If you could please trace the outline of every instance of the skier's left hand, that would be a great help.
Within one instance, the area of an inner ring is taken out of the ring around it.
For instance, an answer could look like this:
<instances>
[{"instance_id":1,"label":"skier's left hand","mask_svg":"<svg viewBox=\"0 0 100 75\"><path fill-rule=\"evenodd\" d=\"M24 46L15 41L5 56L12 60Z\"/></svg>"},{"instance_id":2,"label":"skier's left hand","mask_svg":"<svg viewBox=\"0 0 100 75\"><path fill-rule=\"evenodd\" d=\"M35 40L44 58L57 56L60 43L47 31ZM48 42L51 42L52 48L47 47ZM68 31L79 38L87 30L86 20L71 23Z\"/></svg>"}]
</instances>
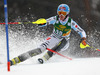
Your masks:
<instances>
[{"instance_id":1,"label":"skier's left hand","mask_svg":"<svg viewBox=\"0 0 100 75\"><path fill-rule=\"evenodd\" d=\"M86 38L84 36L81 40L81 42L85 47L87 45L86 40Z\"/></svg>"}]
</instances>

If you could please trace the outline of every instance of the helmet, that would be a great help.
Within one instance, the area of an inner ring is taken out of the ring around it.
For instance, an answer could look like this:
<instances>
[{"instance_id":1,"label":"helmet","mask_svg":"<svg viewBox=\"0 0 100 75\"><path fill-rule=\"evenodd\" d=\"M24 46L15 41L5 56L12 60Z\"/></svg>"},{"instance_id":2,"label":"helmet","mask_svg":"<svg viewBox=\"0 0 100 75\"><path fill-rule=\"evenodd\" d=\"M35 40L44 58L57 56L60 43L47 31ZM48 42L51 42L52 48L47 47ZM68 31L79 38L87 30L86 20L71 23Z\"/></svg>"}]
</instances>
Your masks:
<instances>
[{"instance_id":1,"label":"helmet","mask_svg":"<svg viewBox=\"0 0 100 75\"><path fill-rule=\"evenodd\" d=\"M61 14L66 16L67 15L69 14L70 10L69 6L66 4L60 4L57 9L57 14L60 15L61 15Z\"/></svg>"}]
</instances>

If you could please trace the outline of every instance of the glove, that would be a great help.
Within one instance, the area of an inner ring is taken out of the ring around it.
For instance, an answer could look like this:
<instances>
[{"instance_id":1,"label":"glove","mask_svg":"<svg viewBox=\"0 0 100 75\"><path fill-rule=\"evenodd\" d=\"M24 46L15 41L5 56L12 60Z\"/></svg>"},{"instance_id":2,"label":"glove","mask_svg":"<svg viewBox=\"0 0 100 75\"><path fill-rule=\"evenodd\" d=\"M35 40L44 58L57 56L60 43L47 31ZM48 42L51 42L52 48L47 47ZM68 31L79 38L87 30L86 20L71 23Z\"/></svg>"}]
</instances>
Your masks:
<instances>
[{"instance_id":1,"label":"glove","mask_svg":"<svg viewBox=\"0 0 100 75\"><path fill-rule=\"evenodd\" d=\"M46 23L41 23L43 24L38 24L39 27L43 27L46 26Z\"/></svg>"},{"instance_id":2,"label":"glove","mask_svg":"<svg viewBox=\"0 0 100 75\"><path fill-rule=\"evenodd\" d=\"M87 45L86 40L86 38L84 36L81 40L81 42L85 47Z\"/></svg>"}]
</instances>

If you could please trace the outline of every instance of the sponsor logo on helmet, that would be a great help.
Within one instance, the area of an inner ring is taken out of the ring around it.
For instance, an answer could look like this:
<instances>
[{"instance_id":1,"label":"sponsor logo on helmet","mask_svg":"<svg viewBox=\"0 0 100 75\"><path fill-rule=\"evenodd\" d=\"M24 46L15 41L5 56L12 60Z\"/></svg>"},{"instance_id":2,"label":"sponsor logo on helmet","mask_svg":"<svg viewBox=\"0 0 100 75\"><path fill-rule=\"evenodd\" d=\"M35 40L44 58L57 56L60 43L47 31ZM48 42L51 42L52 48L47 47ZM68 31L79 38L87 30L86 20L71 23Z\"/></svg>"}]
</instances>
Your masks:
<instances>
[{"instance_id":1,"label":"sponsor logo on helmet","mask_svg":"<svg viewBox=\"0 0 100 75\"><path fill-rule=\"evenodd\" d=\"M66 10L66 8L62 6L62 7L59 8L59 10L64 11L62 10Z\"/></svg>"}]
</instances>

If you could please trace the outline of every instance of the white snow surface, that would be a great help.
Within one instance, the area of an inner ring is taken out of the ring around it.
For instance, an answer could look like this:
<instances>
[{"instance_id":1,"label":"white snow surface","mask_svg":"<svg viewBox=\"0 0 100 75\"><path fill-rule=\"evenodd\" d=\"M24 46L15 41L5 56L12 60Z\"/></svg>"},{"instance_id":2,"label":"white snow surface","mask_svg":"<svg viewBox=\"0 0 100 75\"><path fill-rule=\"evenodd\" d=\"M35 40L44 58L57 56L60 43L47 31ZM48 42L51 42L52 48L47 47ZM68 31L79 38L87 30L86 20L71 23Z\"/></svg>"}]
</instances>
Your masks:
<instances>
[{"instance_id":1,"label":"white snow surface","mask_svg":"<svg viewBox=\"0 0 100 75\"><path fill-rule=\"evenodd\" d=\"M5 64L3 64L1 65L0 63L1 68L0 66L0 75L5 75L9 74L10 75L20 75L18 74L29 75L27 74L32 75L100 75L100 58L81 58L79 59L67 60L63 62L48 63L42 64L25 64L25 61L24 63L13 66L11 66L11 71L9 72L8 73L7 68Z\"/></svg>"},{"instance_id":2,"label":"white snow surface","mask_svg":"<svg viewBox=\"0 0 100 75\"><path fill-rule=\"evenodd\" d=\"M0 75L23 75L21 74L26 75L100 75L100 58L74 58L72 57L73 60L69 60L58 55L55 55L49 60L43 64L39 64L37 61L38 58L43 56L41 55L39 55L29 59L23 62L16 65L10 67L10 72L7 71L7 60L6 43L6 39L5 41L6 37L4 31L4 27L0 26L0 31L1 29L0 34ZM25 52L35 48L41 44L41 42L44 42L42 41L39 41L36 37L35 40L25 36L19 35L19 34L15 32L15 33L10 31L9 38L9 44L10 50L9 48L10 54L10 59L11 59ZM61 53L62 54L66 56L71 57L67 52L65 52L63 53L65 54ZM74 47L73 48L74 50Z\"/></svg>"}]
</instances>

